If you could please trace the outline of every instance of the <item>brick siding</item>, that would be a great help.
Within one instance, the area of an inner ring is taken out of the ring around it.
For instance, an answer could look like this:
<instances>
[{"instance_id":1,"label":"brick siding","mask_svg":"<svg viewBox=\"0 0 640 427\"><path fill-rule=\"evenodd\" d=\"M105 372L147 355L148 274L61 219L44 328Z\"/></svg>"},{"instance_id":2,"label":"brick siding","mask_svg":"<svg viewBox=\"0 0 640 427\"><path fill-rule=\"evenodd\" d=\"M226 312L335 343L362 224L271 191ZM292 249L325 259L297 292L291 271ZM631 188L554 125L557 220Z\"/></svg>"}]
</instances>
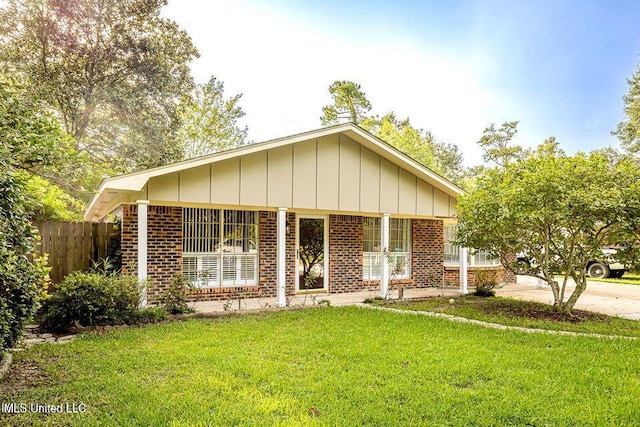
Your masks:
<instances>
[{"instance_id":1,"label":"brick siding","mask_svg":"<svg viewBox=\"0 0 640 427\"><path fill-rule=\"evenodd\" d=\"M136 265L137 261L137 250L138 234L137 230L138 226L137 221L137 205L123 205L122 213L121 234L122 269L123 273L137 274L137 269Z\"/></svg>"},{"instance_id":2,"label":"brick siding","mask_svg":"<svg viewBox=\"0 0 640 427\"><path fill-rule=\"evenodd\" d=\"M422 288L430 286L442 286L444 279L444 271L443 267L444 259L444 247L443 224L442 220L412 219L412 274L414 281L404 287L417 288Z\"/></svg>"},{"instance_id":3,"label":"brick siding","mask_svg":"<svg viewBox=\"0 0 640 427\"><path fill-rule=\"evenodd\" d=\"M352 292L367 290L377 290L380 286L380 280L362 280L363 272L362 268L363 242L362 217L352 216L331 215L330 220L330 260L332 267L330 271L330 291L335 293ZM441 220L412 219L411 267L412 277L408 279L399 279L391 281L391 288L400 285L406 288L421 288L442 284L444 279L443 262L444 253L443 234L443 225Z\"/></svg>"},{"instance_id":4,"label":"brick siding","mask_svg":"<svg viewBox=\"0 0 640 427\"><path fill-rule=\"evenodd\" d=\"M182 207L149 206L148 219L148 273L150 281L148 292L149 302L156 302L158 297L166 288L173 277L182 272ZM363 281L363 233L362 216L340 215L329 215L329 292L340 293L379 289L379 280ZM392 285L401 284L405 287L418 288L450 282L457 283L457 269L443 268L443 226L441 220L412 219L412 230L411 279L395 280ZM277 212L259 211L259 273L258 285L241 287L220 287L200 289L190 295L190 300L208 301L225 299L240 295L247 297L275 297L277 292ZM123 270L135 274L137 257L137 205L124 205L122 216L122 248ZM289 297L295 293L295 276L296 258L295 254L296 214L287 212L288 232L286 236L286 292Z\"/></svg>"},{"instance_id":5,"label":"brick siding","mask_svg":"<svg viewBox=\"0 0 640 427\"><path fill-rule=\"evenodd\" d=\"M172 279L182 271L182 207L148 206L147 239L148 243L147 248L148 258L147 269L148 277L147 298L150 303L157 302L161 293L165 291ZM137 270L137 205L124 205L123 213L121 245L123 256L123 271L135 274Z\"/></svg>"},{"instance_id":6,"label":"brick siding","mask_svg":"<svg viewBox=\"0 0 640 427\"><path fill-rule=\"evenodd\" d=\"M379 285L363 281L363 216L329 215L329 292L336 293L352 292L379 288Z\"/></svg>"}]
</instances>

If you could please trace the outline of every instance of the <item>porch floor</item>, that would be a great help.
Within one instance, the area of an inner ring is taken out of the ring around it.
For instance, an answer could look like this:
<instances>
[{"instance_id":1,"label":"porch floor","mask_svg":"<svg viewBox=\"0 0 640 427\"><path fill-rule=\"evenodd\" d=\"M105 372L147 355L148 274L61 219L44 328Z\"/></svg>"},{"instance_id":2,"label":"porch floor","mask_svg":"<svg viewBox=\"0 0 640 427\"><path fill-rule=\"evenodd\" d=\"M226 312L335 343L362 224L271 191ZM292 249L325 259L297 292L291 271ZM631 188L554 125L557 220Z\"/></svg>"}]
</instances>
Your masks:
<instances>
[{"instance_id":1,"label":"porch floor","mask_svg":"<svg viewBox=\"0 0 640 427\"><path fill-rule=\"evenodd\" d=\"M332 306L337 306L363 302L366 298L373 298L379 295L379 291L366 291L347 293L310 293L306 295L306 300L304 294L296 294L289 304L291 306L314 305L314 297L315 299L315 305L324 300L329 300ZM233 311L242 310L253 310L268 307L277 307L277 300L274 296L273 298L259 298L231 299L229 310ZM225 307L230 301L206 301L193 303L194 307L197 312L220 312L225 311ZM426 288L422 289L404 289L404 299L433 297L441 295L441 290L437 288ZM445 296L455 296L459 295L459 287L449 287L443 289L442 292ZM393 289L390 293L390 298L395 300L398 296L398 291Z\"/></svg>"}]
</instances>

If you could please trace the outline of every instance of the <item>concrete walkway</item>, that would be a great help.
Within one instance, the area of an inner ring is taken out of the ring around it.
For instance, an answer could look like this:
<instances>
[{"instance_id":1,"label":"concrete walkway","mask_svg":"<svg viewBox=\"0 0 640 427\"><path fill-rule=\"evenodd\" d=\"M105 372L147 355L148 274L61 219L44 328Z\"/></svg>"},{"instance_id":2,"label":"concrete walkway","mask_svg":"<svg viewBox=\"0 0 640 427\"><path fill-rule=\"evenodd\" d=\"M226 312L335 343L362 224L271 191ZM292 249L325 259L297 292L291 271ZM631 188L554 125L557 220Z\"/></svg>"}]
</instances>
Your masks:
<instances>
[{"instance_id":1,"label":"concrete walkway","mask_svg":"<svg viewBox=\"0 0 640 427\"><path fill-rule=\"evenodd\" d=\"M640 320L640 285L628 285L599 282L589 282L587 288L576 304L575 308L631 319ZM525 276L518 276L516 284L507 285L496 290L497 295L505 297L548 303L553 303L553 296L550 287L539 285L537 279ZM333 306L347 305L361 303L368 298L375 298L380 293L376 290L359 292L335 294L319 293L303 295L297 295L290 301L289 306L316 305L324 301L329 301ZM260 298L240 299L234 298L227 301L203 302L195 303L194 308L199 312L214 312L246 310L277 306L276 298ZM441 290L437 288L417 289L409 289L404 291L404 299L432 297L443 295L451 297L460 295L458 287L449 287ZM576 286L572 281L567 287L567 298ZM389 296L397 299L397 290L393 290Z\"/></svg>"},{"instance_id":2,"label":"concrete walkway","mask_svg":"<svg viewBox=\"0 0 640 427\"><path fill-rule=\"evenodd\" d=\"M586 289L577 301L575 308L636 320L640 320L640 286L589 281ZM518 276L516 284L511 284L497 290L496 295L525 300L543 302L553 304L553 295L551 289L548 285L539 285L537 279L526 276ZM567 286L564 299L567 299L576 286L572 280Z\"/></svg>"},{"instance_id":3,"label":"concrete walkway","mask_svg":"<svg viewBox=\"0 0 640 427\"><path fill-rule=\"evenodd\" d=\"M324 301L329 301L332 306L350 305L356 303L361 303L368 298L374 298L380 294L378 290L349 293L330 294L326 293L317 293L304 295L297 295L290 301L289 306L306 306L317 305ZM216 312L225 311L225 305L229 306L227 311L231 311L256 309L277 306L277 302L276 298L250 298L238 300L236 297L228 301L198 302L193 305L197 312ZM417 298L435 297L440 295L449 296L459 296L459 288L450 287L441 289L437 288L415 289L408 289L404 290L404 298L410 299ZM389 295L392 299L397 298L397 290L392 290Z\"/></svg>"}]
</instances>

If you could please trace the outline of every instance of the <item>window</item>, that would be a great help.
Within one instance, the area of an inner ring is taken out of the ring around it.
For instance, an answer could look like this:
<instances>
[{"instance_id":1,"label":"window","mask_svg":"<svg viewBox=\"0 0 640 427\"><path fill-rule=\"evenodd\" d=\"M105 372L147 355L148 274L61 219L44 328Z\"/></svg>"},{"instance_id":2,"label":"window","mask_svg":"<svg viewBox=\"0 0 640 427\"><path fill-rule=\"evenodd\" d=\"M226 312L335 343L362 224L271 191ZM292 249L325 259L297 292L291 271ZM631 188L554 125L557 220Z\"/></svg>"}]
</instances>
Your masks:
<instances>
[{"instance_id":1,"label":"window","mask_svg":"<svg viewBox=\"0 0 640 427\"><path fill-rule=\"evenodd\" d=\"M444 264L459 266L460 262L460 247L451 242L455 239L455 235L457 227L456 225L451 224L444 226ZM467 261L469 266L494 266L499 264L499 260L495 258L491 258L486 250L473 250L468 252L468 257Z\"/></svg>"},{"instance_id":2,"label":"window","mask_svg":"<svg viewBox=\"0 0 640 427\"><path fill-rule=\"evenodd\" d=\"M363 276L364 280L372 280L380 278L380 247L381 241L380 218L368 217L363 217Z\"/></svg>"},{"instance_id":3,"label":"window","mask_svg":"<svg viewBox=\"0 0 640 427\"><path fill-rule=\"evenodd\" d=\"M460 261L460 247L450 242L454 240L457 226L453 225L444 225L444 264L452 264L459 265Z\"/></svg>"},{"instance_id":4,"label":"window","mask_svg":"<svg viewBox=\"0 0 640 427\"><path fill-rule=\"evenodd\" d=\"M194 285L202 287L256 285L258 276L258 213L250 211L220 210L193 208L183 208L183 273Z\"/></svg>"},{"instance_id":5,"label":"window","mask_svg":"<svg viewBox=\"0 0 640 427\"><path fill-rule=\"evenodd\" d=\"M391 218L389 228L389 246L388 251L390 259L390 268L393 278L399 279L404 278L410 278L411 230L411 220L407 219L403 219ZM365 217L363 220L363 276L364 280L379 280L381 272L381 236L380 223L381 219L378 217Z\"/></svg>"}]
</instances>

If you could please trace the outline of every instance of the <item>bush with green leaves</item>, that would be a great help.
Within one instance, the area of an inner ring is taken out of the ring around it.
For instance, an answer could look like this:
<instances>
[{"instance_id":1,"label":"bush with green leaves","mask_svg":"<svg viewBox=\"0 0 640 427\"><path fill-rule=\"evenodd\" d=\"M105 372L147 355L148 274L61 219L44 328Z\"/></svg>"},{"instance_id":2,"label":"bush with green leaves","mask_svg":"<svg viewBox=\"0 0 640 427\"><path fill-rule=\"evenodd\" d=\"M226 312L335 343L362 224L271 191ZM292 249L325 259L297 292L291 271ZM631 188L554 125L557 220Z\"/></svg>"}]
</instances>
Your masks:
<instances>
[{"instance_id":1,"label":"bush with green leaves","mask_svg":"<svg viewBox=\"0 0 640 427\"><path fill-rule=\"evenodd\" d=\"M0 177L0 351L11 347L21 335L24 324L34 313L38 296L47 275L46 259L37 259L32 262L28 258L35 244L35 234L29 222L25 206L24 194L20 191L21 183L10 173L2 173Z\"/></svg>"},{"instance_id":2,"label":"bush with green leaves","mask_svg":"<svg viewBox=\"0 0 640 427\"><path fill-rule=\"evenodd\" d=\"M495 270L474 270L474 281L476 288L474 295L482 297L488 297L495 296L495 292L494 289L497 285L497 274Z\"/></svg>"},{"instance_id":3,"label":"bush with green leaves","mask_svg":"<svg viewBox=\"0 0 640 427\"><path fill-rule=\"evenodd\" d=\"M195 310L187 305L187 290L194 290L194 286L184 275L177 275L172 280L168 288L164 291L160 297L160 302L166 311L171 314L183 314L192 312Z\"/></svg>"},{"instance_id":4,"label":"bush with green leaves","mask_svg":"<svg viewBox=\"0 0 640 427\"><path fill-rule=\"evenodd\" d=\"M57 331L63 330L71 326L76 322L83 326L110 325L128 323L139 323L136 319L140 318L138 307L140 296L137 278L133 276L127 275L74 272L65 278L48 300L46 300L43 312L42 325L45 329Z\"/></svg>"},{"instance_id":5,"label":"bush with green leaves","mask_svg":"<svg viewBox=\"0 0 640 427\"><path fill-rule=\"evenodd\" d=\"M14 344L21 334L24 324L34 313L41 290L47 276L46 259L32 259L36 237L30 221L35 215L36 197L28 188L28 176L47 175L67 164L73 150L69 138L65 136L59 124L33 95L32 91L27 90L11 77L0 73L0 352Z\"/></svg>"},{"instance_id":6,"label":"bush with green leaves","mask_svg":"<svg viewBox=\"0 0 640 427\"><path fill-rule=\"evenodd\" d=\"M162 307L147 307L136 310L129 312L123 314L122 318L122 322L129 325L134 324L144 324L157 322L162 321L167 319L167 311Z\"/></svg>"}]
</instances>

